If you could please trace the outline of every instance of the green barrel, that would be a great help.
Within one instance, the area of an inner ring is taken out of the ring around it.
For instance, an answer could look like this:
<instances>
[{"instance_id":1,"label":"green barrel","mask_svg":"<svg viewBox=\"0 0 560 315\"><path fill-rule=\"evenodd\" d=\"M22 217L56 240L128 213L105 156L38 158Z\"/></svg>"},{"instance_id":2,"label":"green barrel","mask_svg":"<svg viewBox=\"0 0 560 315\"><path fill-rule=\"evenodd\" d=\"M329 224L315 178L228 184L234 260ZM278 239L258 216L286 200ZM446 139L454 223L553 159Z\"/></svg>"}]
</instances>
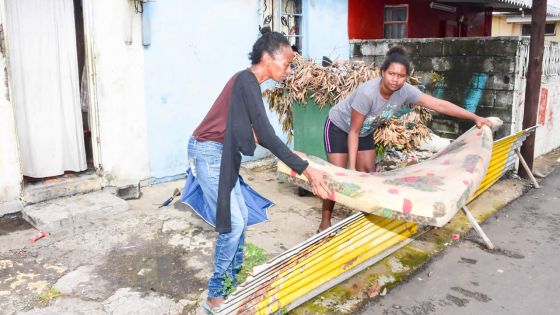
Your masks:
<instances>
[{"instance_id":1,"label":"green barrel","mask_svg":"<svg viewBox=\"0 0 560 315\"><path fill-rule=\"evenodd\" d=\"M321 110L312 99L308 99L307 104L302 104L296 102L292 104L293 118L294 149L301 152L318 157L326 161L326 155L324 147L324 137L323 128L331 106L325 105Z\"/></svg>"}]
</instances>

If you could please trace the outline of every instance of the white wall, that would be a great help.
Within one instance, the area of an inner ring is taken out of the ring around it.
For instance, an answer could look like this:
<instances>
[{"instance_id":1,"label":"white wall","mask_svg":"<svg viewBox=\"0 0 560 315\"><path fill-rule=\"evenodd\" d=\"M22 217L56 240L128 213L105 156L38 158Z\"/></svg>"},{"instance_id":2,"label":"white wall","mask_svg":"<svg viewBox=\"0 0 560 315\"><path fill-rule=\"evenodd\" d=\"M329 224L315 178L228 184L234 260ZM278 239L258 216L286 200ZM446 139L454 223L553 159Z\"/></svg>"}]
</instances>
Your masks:
<instances>
[{"instance_id":1,"label":"white wall","mask_svg":"<svg viewBox=\"0 0 560 315\"><path fill-rule=\"evenodd\" d=\"M541 93L539 97L539 103L537 111L537 124L543 123L536 131L535 136L535 157L542 155L560 147L560 113L557 112L560 110L560 76L555 72L559 71L553 71L554 75L543 75L541 82ZM517 132L523 129L523 121L525 101L525 96L526 78L523 74L527 67L528 41L520 42L516 57L515 83L512 108L512 128L511 133ZM548 91L545 98L543 94L543 90ZM555 43L549 43L548 46L553 45L558 45ZM548 69L543 69L543 73L547 70ZM542 109L543 104L546 108Z\"/></svg>"},{"instance_id":2,"label":"white wall","mask_svg":"<svg viewBox=\"0 0 560 315\"><path fill-rule=\"evenodd\" d=\"M90 40L94 48L96 90L99 121L101 163L103 167L105 184L117 186L123 186L137 183L149 176L148 163L146 117L144 90L144 69L143 48L141 38L141 14L130 14L134 9L130 1L120 0L84 0L84 11L86 27L86 41ZM128 30L132 31L132 44L125 43Z\"/></svg>"},{"instance_id":3,"label":"white wall","mask_svg":"<svg viewBox=\"0 0 560 315\"><path fill-rule=\"evenodd\" d=\"M21 208L19 197L21 193L21 183L22 179L21 166L19 160L18 148L15 124L15 118L12 105L10 101L9 94L8 78L6 78L7 70L6 60L3 53L6 47L6 42L1 42L2 48L0 51L0 217L4 214L19 211ZM0 28L4 26L4 3L0 2ZM4 37L7 32L3 31Z\"/></svg>"},{"instance_id":4,"label":"white wall","mask_svg":"<svg viewBox=\"0 0 560 315\"><path fill-rule=\"evenodd\" d=\"M525 96L526 78L525 74L526 68L526 61L528 57L528 41L521 41L520 39L515 58L516 58L515 67L515 76L513 80L514 84L512 109L511 126L510 134L511 134L521 131L523 128L523 122L524 108Z\"/></svg>"},{"instance_id":5,"label":"white wall","mask_svg":"<svg viewBox=\"0 0 560 315\"><path fill-rule=\"evenodd\" d=\"M550 77L546 77L541 84L541 89L547 89L547 97L546 108L543 112L544 123L543 126L538 128L536 132L535 145L535 156L541 155L560 147L560 76L552 76ZM539 115L537 115L537 124L539 121ZM542 97L542 91L541 93L541 99Z\"/></svg>"}]
</instances>

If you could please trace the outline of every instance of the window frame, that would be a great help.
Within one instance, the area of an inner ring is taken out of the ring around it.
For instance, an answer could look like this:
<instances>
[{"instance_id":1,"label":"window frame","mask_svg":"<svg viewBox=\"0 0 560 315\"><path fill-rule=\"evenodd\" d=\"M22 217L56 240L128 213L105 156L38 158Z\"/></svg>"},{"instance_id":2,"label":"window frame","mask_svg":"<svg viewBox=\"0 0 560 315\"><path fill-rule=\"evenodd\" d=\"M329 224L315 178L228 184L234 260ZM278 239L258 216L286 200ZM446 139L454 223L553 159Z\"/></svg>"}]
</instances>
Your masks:
<instances>
[{"instance_id":1,"label":"window frame","mask_svg":"<svg viewBox=\"0 0 560 315\"><path fill-rule=\"evenodd\" d=\"M405 26L405 33L403 38L408 38L409 34L409 5L407 4L400 4L398 5L385 5L383 9L383 38L386 39L390 39L392 38L387 38L385 37L385 33L386 25L404 24ZM403 21L385 21L385 10L388 9L393 9L396 8L405 8L406 15L406 19Z\"/></svg>"},{"instance_id":2,"label":"window frame","mask_svg":"<svg viewBox=\"0 0 560 315\"><path fill-rule=\"evenodd\" d=\"M545 29L544 36L556 36L557 30L557 22L553 21L555 22L548 22L550 23L545 22ZM530 26L531 28L531 23L522 23L521 26L521 36L528 37L530 36L530 30L531 32ZM547 33L546 30L546 25L553 25L554 27L554 32L550 33ZM527 35L523 35L523 30L527 25L529 28L529 34Z\"/></svg>"},{"instance_id":3,"label":"window frame","mask_svg":"<svg viewBox=\"0 0 560 315\"><path fill-rule=\"evenodd\" d=\"M305 0L264 0L261 4L261 26L270 26L272 30L283 34L291 42L293 38L296 46L299 40L300 45L299 49L301 54L305 53L306 45L305 40L307 36L305 31L306 27L305 10ZM295 34L289 34L289 27L288 30L288 34L283 32L283 27L282 20L283 16L287 20L293 17L300 19L299 28L299 32ZM299 2L301 13L290 13L284 12L284 7L287 1L292 1ZM269 24L264 22L269 18ZM263 11L267 7L267 12Z\"/></svg>"},{"instance_id":4,"label":"window frame","mask_svg":"<svg viewBox=\"0 0 560 315\"><path fill-rule=\"evenodd\" d=\"M301 54L304 50L304 0L275 0L279 3L278 14L278 24L277 22L278 27L276 31L280 32L289 39L294 38L295 44L297 48L297 42L299 38L300 46L299 48ZM294 19L299 16L300 20L300 29L299 34L293 35L289 34L289 27L288 30L288 34L284 34L282 31L282 17L294 17ZM300 6L301 10L301 13L290 13L284 12L284 4L288 1L299 1Z\"/></svg>"}]
</instances>

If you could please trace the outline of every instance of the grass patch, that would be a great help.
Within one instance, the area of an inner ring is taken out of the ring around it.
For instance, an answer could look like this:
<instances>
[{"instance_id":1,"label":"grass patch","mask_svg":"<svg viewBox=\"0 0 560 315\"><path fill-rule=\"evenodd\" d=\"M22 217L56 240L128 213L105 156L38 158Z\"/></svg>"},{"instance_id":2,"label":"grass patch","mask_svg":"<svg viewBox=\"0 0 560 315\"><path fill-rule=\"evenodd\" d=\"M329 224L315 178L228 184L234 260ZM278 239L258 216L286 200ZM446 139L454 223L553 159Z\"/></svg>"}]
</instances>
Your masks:
<instances>
[{"instance_id":1,"label":"grass patch","mask_svg":"<svg viewBox=\"0 0 560 315\"><path fill-rule=\"evenodd\" d=\"M413 247L406 247L401 250L401 252L397 253L396 256L402 264L412 270L416 269L422 265L430 258L429 254L421 250L417 249Z\"/></svg>"},{"instance_id":2,"label":"grass patch","mask_svg":"<svg viewBox=\"0 0 560 315\"><path fill-rule=\"evenodd\" d=\"M236 288L233 283L233 279L229 276L226 276L223 283L223 294L224 296L228 296L233 293L236 289Z\"/></svg>"},{"instance_id":3,"label":"grass patch","mask_svg":"<svg viewBox=\"0 0 560 315\"><path fill-rule=\"evenodd\" d=\"M250 243L246 243L244 247L244 258L242 267L241 271L237 274L235 279L237 284L243 283L247 278L253 270L254 267L264 263L268 258L265 250ZM229 296L236 290L236 286L233 278L226 274L223 283L222 281L223 290L222 294L225 296Z\"/></svg>"},{"instance_id":4,"label":"grass patch","mask_svg":"<svg viewBox=\"0 0 560 315\"><path fill-rule=\"evenodd\" d=\"M236 278L237 282L240 283L244 282L252 271L253 268L266 262L268 258L265 250L255 245L250 243L246 243L244 249L244 260L242 269Z\"/></svg>"},{"instance_id":5,"label":"grass patch","mask_svg":"<svg viewBox=\"0 0 560 315\"><path fill-rule=\"evenodd\" d=\"M63 294L55 288L53 287L51 287L51 288L47 290L42 292L39 296L39 300L44 303L48 303L60 297L61 297L65 295Z\"/></svg>"}]
</instances>

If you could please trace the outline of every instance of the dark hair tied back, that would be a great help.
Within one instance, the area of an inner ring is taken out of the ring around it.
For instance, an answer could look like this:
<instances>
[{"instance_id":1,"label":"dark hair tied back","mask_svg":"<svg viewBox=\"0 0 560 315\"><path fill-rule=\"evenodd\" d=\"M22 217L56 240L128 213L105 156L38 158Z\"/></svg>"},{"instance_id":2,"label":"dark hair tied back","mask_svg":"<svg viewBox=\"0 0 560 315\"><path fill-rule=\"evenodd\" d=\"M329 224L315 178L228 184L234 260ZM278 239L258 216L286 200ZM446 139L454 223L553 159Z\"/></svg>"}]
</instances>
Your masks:
<instances>
[{"instance_id":1,"label":"dark hair tied back","mask_svg":"<svg viewBox=\"0 0 560 315\"><path fill-rule=\"evenodd\" d=\"M389 56L395 54L400 54L404 56L408 55L407 54L406 50L404 47L400 46L394 46L390 48L386 54L386 56Z\"/></svg>"},{"instance_id":2,"label":"dark hair tied back","mask_svg":"<svg viewBox=\"0 0 560 315\"><path fill-rule=\"evenodd\" d=\"M392 46L386 54L386 57L381 67L381 71L386 71L392 63L398 63L405 66L407 75L410 75L410 62L407 56L407 53L405 48L401 46Z\"/></svg>"},{"instance_id":3,"label":"dark hair tied back","mask_svg":"<svg viewBox=\"0 0 560 315\"><path fill-rule=\"evenodd\" d=\"M269 26L265 26L265 27L260 28L260 34L263 35L268 34L266 33L271 33L272 31L272 30Z\"/></svg>"},{"instance_id":4,"label":"dark hair tied back","mask_svg":"<svg viewBox=\"0 0 560 315\"><path fill-rule=\"evenodd\" d=\"M285 46L290 47L290 43L286 37L280 33L272 31L270 27L266 26L260 29L261 36L257 40L253 45L251 53L249 53L249 57L252 65L258 64L261 61L263 53L266 52L272 55L276 52L281 48Z\"/></svg>"}]
</instances>

